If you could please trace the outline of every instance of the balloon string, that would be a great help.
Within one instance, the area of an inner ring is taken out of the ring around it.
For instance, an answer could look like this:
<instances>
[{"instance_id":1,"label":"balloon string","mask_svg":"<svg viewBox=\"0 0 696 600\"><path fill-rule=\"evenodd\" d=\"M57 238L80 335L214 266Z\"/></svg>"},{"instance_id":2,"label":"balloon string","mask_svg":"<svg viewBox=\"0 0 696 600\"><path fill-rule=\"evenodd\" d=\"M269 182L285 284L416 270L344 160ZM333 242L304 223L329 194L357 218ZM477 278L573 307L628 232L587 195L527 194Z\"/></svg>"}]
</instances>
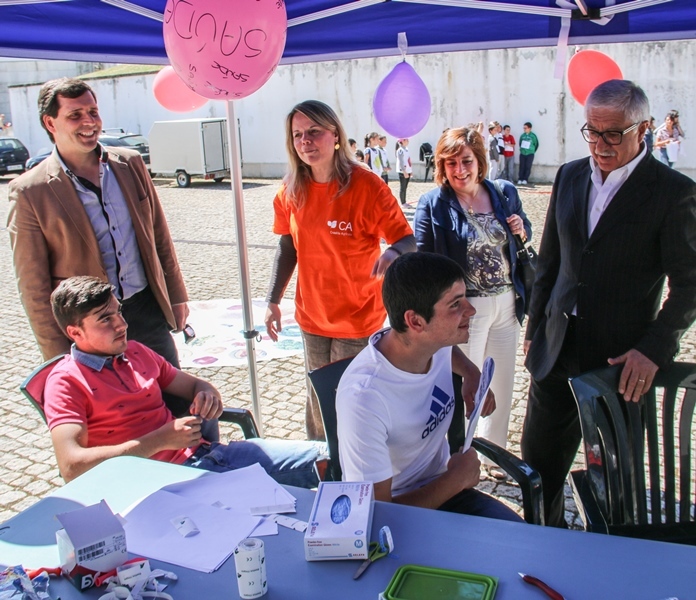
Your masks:
<instances>
[{"instance_id":1,"label":"balloon string","mask_svg":"<svg viewBox=\"0 0 696 600\"><path fill-rule=\"evenodd\" d=\"M406 55L408 48L407 36L405 32L399 32L398 35L398 47L401 53L402 57L402 61L405 62L406 60Z\"/></svg>"}]
</instances>

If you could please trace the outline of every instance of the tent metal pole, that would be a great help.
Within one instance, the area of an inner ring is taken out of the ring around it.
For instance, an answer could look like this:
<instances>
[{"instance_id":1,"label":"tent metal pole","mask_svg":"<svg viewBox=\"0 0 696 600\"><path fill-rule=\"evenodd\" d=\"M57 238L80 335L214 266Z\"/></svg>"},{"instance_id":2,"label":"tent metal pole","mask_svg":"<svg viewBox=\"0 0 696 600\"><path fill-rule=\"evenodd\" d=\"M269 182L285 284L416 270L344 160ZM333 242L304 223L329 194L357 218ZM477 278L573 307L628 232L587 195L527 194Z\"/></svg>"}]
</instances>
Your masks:
<instances>
[{"instance_id":1,"label":"tent metal pole","mask_svg":"<svg viewBox=\"0 0 696 600\"><path fill-rule=\"evenodd\" d=\"M263 426L260 400L258 390L258 379L255 349L255 340L259 333L254 327L247 247L246 228L244 209L240 140L237 132L234 100L227 100L226 106L229 159L233 197L235 224L243 317L244 333L248 363L250 389L253 413L261 436L263 436Z\"/></svg>"}]
</instances>

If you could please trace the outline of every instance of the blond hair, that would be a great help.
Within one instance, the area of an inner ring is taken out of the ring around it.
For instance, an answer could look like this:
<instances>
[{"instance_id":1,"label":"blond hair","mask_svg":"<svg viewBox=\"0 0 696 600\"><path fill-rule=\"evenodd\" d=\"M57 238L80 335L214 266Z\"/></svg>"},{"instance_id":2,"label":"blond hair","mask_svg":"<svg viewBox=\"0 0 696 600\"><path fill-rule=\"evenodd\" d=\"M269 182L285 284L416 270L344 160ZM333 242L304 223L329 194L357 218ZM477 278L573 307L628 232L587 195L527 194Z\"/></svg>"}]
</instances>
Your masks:
<instances>
[{"instance_id":1,"label":"blond hair","mask_svg":"<svg viewBox=\"0 0 696 600\"><path fill-rule=\"evenodd\" d=\"M311 167L302 161L294 147L292 124L293 117L298 113L303 115L321 127L334 133L337 137L338 147L334 153L333 158L331 181L335 181L338 185L336 197L340 196L348 189L353 168L357 163L353 157L345 132L336 114L331 107L324 103L316 100L307 100L295 106L286 117L286 147L289 159L288 170L283 180L286 199L298 209L304 205L307 197L307 188L312 179Z\"/></svg>"}]
</instances>

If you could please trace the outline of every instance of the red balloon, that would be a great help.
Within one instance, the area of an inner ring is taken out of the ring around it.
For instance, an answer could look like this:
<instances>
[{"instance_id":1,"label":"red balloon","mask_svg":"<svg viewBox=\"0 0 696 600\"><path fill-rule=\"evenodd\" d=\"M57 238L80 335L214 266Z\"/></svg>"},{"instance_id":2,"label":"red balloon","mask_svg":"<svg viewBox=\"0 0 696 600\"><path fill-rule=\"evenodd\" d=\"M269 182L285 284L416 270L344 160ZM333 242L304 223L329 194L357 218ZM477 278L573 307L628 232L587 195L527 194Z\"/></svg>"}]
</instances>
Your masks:
<instances>
[{"instance_id":1,"label":"red balloon","mask_svg":"<svg viewBox=\"0 0 696 600\"><path fill-rule=\"evenodd\" d=\"M623 79L623 75L617 63L604 53L592 50L583 50L576 53L569 61L567 77L571 94L579 104L584 105L591 91L600 84L606 81L614 79Z\"/></svg>"},{"instance_id":2,"label":"red balloon","mask_svg":"<svg viewBox=\"0 0 696 600\"><path fill-rule=\"evenodd\" d=\"M207 103L208 99L198 94L188 87L171 66L166 66L155 76L153 87L153 93L160 105L169 110L175 112L189 112L201 107Z\"/></svg>"}]
</instances>

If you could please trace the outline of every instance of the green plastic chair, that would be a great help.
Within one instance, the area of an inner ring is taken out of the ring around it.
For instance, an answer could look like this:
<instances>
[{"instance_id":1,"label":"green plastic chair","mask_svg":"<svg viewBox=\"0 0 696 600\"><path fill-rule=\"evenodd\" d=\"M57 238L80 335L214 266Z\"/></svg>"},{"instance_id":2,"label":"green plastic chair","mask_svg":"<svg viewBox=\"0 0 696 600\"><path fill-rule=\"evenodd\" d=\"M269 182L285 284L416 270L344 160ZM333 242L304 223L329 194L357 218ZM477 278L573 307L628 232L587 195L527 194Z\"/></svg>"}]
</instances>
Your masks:
<instances>
[{"instance_id":1,"label":"green plastic chair","mask_svg":"<svg viewBox=\"0 0 696 600\"><path fill-rule=\"evenodd\" d=\"M64 355L58 355L40 365L30 374L20 386L20 390L39 413L46 423L44 408L44 390L48 376ZM253 415L249 410L238 408L224 408L223 413L218 420L223 422L237 424L241 429L245 439L260 437ZM183 399L172 396L164 399L176 418L188 414L187 410L190 402ZM219 434L217 423L210 420L206 425L210 425L214 431L203 432L205 438L209 441L219 441Z\"/></svg>"}]
</instances>

